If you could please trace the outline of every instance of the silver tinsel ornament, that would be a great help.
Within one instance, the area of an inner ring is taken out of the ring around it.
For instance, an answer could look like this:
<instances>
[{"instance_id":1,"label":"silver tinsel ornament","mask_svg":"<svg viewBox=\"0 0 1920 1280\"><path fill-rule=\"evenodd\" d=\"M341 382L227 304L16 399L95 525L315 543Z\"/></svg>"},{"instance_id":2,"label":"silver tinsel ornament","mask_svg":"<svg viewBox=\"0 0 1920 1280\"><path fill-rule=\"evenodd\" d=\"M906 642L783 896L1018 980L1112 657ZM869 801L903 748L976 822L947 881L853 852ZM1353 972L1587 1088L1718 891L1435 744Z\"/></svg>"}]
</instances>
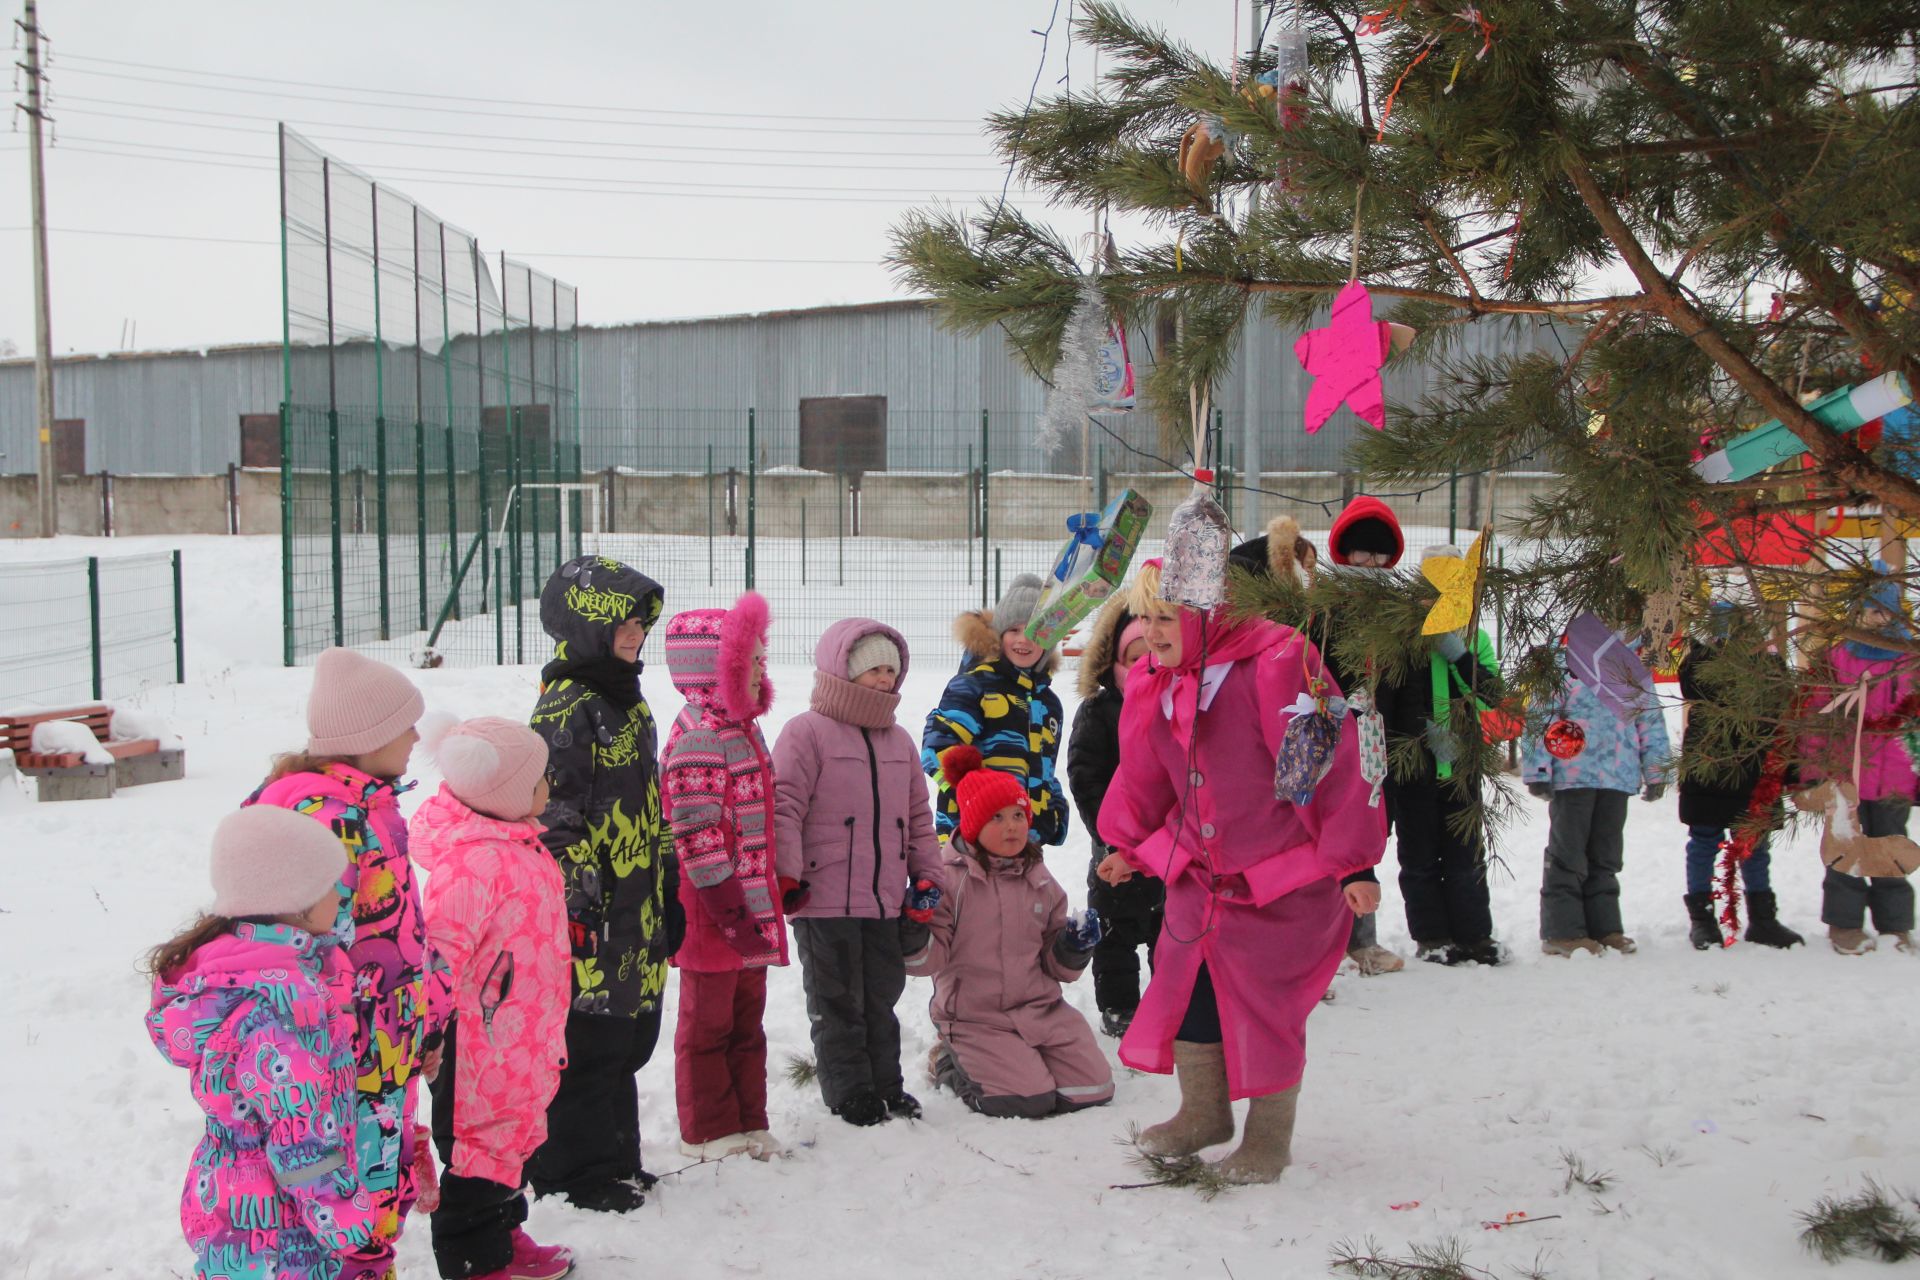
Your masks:
<instances>
[{"instance_id":1,"label":"silver tinsel ornament","mask_svg":"<svg viewBox=\"0 0 1920 1280\"><path fill-rule=\"evenodd\" d=\"M1101 347L1107 336L1106 310L1096 274L1081 276L1080 292L1064 332L1035 443L1043 453L1050 453L1069 441L1077 439L1089 408L1099 396L1098 364Z\"/></svg>"}]
</instances>

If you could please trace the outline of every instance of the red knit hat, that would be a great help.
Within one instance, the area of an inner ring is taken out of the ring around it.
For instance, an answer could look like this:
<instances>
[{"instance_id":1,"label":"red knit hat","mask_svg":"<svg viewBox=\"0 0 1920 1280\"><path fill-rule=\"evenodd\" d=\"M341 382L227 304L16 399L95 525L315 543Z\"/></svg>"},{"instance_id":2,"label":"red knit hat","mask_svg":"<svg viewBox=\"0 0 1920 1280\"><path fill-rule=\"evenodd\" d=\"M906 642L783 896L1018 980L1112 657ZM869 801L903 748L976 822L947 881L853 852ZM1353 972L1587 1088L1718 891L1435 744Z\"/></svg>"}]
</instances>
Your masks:
<instances>
[{"instance_id":1,"label":"red knit hat","mask_svg":"<svg viewBox=\"0 0 1920 1280\"><path fill-rule=\"evenodd\" d=\"M957 796L960 835L969 842L975 841L988 821L1002 809L1015 805L1031 819L1031 803L1025 786L1017 777L985 766L981 754L975 747L963 744L950 747L940 755L942 774Z\"/></svg>"}]
</instances>

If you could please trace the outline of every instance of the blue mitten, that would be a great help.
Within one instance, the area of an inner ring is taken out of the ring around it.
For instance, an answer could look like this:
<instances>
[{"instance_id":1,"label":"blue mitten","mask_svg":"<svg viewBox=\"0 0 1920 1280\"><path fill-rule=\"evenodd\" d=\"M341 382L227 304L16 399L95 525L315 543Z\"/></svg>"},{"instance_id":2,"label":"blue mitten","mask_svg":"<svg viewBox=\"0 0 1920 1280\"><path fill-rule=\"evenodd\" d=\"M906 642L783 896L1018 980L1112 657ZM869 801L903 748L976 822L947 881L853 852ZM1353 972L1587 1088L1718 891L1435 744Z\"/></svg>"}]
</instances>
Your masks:
<instances>
[{"instance_id":1,"label":"blue mitten","mask_svg":"<svg viewBox=\"0 0 1920 1280\"><path fill-rule=\"evenodd\" d=\"M1069 915L1066 932L1063 936L1067 938L1072 949L1079 952L1087 952L1096 947L1103 935L1103 928L1099 913L1091 905L1082 912Z\"/></svg>"},{"instance_id":2,"label":"blue mitten","mask_svg":"<svg viewBox=\"0 0 1920 1280\"><path fill-rule=\"evenodd\" d=\"M909 890L902 913L916 924L927 924L931 920L934 910L942 899L942 888L931 879L923 877L913 882Z\"/></svg>"}]
</instances>

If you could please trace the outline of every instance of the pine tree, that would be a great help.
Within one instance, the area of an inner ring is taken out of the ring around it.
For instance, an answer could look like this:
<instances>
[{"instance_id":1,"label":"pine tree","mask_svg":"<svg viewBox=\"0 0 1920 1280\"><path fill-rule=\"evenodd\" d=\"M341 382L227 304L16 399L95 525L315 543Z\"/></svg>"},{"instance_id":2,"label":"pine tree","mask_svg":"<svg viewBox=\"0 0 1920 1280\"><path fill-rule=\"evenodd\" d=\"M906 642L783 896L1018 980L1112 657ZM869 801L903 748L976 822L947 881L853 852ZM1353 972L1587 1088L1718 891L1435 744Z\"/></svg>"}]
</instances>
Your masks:
<instances>
[{"instance_id":1,"label":"pine tree","mask_svg":"<svg viewBox=\"0 0 1920 1280\"><path fill-rule=\"evenodd\" d=\"M1834 641L1865 638L1920 658L1912 640L1864 636L1847 618L1871 588L1874 546L1829 529L1835 506L1870 503L1890 519L1920 519L1920 457L1897 439L1870 448L1805 412L1801 398L1894 370L1920 385L1920 113L1913 110L1920 8L1913 0L1575 0L1301 0L1309 72L1298 87L1260 93L1272 47L1223 68L1104 1L1085 6L1076 37L1101 51L1100 82L993 115L987 127L1018 176L1077 218L1100 209L1127 213L1148 232L1107 252L1098 284L1112 312L1132 324L1177 315L1178 340L1161 349L1145 390L1169 420L1229 368L1242 324L1307 326L1351 277L1369 285L1379 317L1415 327L1416 348L1448 369L1443 389L1416 406L1391 406L1385 431L1362 433L1350 463L1376 489L1535 459L1561 478L1505 530L1537 546L1538 557L1488 574L1485 609L1500 608L1515 661L1509 682L1538 707L1561 681L1553 651L1570 617L1590 609L1617 627L1643 626L1653 598L1685 628L1704 625L1708 584L1694 553L1704 531L1732 541L1734 554L1711 584L1748 602L1710 670L1724 694L1680 768L1699 777L1730 772L1771 734L1800 730L1809 659ZM974 332L998 325L1038 371L1051 369L1082 277L1070 237L1011 209L915 212L896 228L893 263L904 281L935 296L949 324ZM1385 582L1321 573L1312 589L1239 579L1240 603L1294 625L1331 614L1351 621L1335 641L1391 673L1425 657L1418 626L1434 590L1410 572ZM1699 451L1771 418L1806 446L1805 459L1738 482L1707 484L1691 466ZM1447 354L1459 325L1487 316L1551 317L1572 334L1562 351L1476 361ZM1818 538L1801 564L1758 564L1754 522L1816 514ZM1233 143L1197 186L1180 168L1180 137L1200 118L1216 119ZM1466 788L1500 763L1458 715ZM1768 642L1796 657L1792 667L1767 658Z\"/></svg>"}]
</instances>

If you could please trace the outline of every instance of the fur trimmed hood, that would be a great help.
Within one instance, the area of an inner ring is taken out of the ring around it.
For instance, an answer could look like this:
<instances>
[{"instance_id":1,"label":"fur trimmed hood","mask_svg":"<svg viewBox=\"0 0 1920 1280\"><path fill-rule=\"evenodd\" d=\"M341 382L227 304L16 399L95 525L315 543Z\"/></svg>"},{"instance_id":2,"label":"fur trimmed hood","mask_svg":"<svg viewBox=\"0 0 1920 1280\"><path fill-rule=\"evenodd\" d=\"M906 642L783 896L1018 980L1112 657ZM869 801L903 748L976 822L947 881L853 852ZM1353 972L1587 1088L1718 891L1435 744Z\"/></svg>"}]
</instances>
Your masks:
<instances>
[{"instance_id":1,"label":"fur trimmed hood","mask_svg":"<svg viewBox=\"0 0 1920 1280\"><path fill-rule=\"evenodd\" d=\"M665 644L667 663L673 684L692 706L722 721L743 724L756 719L771 707L774 693L771 681L763 675L757 699L750 690L755 645L765 646L770 619L767 603L758 593L748 591L731 610L709 609L688 610L674 616L667 625Z\"/></svg>"},{"instance_id":2,"label":"fur trimmed hood","mask_svg":"<svg viewBox=\"0 0 1920 1280\"><path fill-rule=\"evenodd\" d=\"M1253 574L1267 576L1277 580L1290 579L1305 587L1308 579L1307 556L1317 554L1302 535L1297 521L1290 516L1277 516L1270 521L1264 534L1235 546L1229 554L1229 561Z\"/></svg>"},{"instance_id":3,"label":"fur trimmed hood","mask_svg":"<svg viewBox=\"0 0 1920 1280\"><path fill-rule=\"evenodd\" d=\"M1003 657L1000 632L995 626L993 611L988 609L966 611L956 617L951 631L964 650L963 668L974 663L998 661ZM1047 650L1044 660L1039 665L1040 673L1050 677L1058 670L1059 655L1057 646Z\"/></svg>"},{"instance_id":4,"label":"fur trimmed hood","mask_svg":"<svg viewBox=\"0 0 1920 1280\"><path fill-rule=\"evenodd\" d=\"M1092 620L1077 666L1076 687L1081 699L1093 698L1103 688L1113 687L1111 669L1117 656L1118 637L1136 616L1128 607L1126 592L1119 592L1109 599Z\"/></svg>"}]
</instances>

